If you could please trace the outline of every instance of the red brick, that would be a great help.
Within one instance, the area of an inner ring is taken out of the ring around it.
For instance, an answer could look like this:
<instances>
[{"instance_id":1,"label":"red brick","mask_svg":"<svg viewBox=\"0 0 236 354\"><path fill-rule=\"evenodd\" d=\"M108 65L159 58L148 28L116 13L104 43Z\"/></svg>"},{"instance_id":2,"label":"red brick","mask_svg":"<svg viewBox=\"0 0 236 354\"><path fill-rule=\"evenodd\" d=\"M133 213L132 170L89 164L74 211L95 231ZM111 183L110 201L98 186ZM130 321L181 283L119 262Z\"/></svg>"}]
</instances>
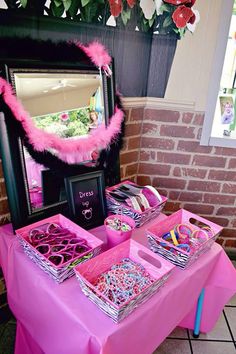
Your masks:
<instances>
[{"instance_id":1,"label":"red brick","mask_svg":"<svg viewBox=\"0 0 236 354\"><path fill-rule=\"evenodd\" d=\"M236 214L236 207L220 207L217 211L216 215L224 215L228 217L231 216L235 216Z\"/></svg>"},{"instance_id":2,"label":"red brick","mask_svg":"<svg viewBox=\"0 0 236 354\"><path fill-rule=\"evenodd\" d=\"M186 181L181 179L168 178L164 178L156 177L153 181L153 185L158 188L161 187L173 189L184 189L186 185Z\"/></svg>"},{"instance_id":3,"label":"red brick","mask_svg":"<svg viewBox=\"0 0 236 354\"><path fill-rule=\"evenodd\" d=\"M221 184L216 182L198 181L189 181L188 188L186 189L191 190L198 191L215 192L219 192Z\"/></svg>"},{"instance_id":4,"label":"red brick","mask_svg":"<svg viewBox=\"0 0 236 354\"><path fill-rule=\"evenodd\" d=\"M138 124L126 124L125 129L125 137L133 136L138 135L140 135L141 131L141 125L142 127L141 123L136 123Z\"/></svg>"},{"instance_id":5,"label":"red brick","mask_svg":"<svg viewBox=\"0 0 236 354\"><path fill-rule=\"evenodd\" d=\"M0 182L0 198L3 198L7 196L6 191L5 182Z\"/></svg>"},{"instance_id":6,"label":"red brick","mask_svg":"<svg viewBox=\"0 0 236 354\"><path fill-rule=\"evenodd\" d=\"M126 109L124 110L125 120L126 122L130 120L130 114L131 110L130 109Z\"/></svg>"},{"instance_id":7,"label":"red brick","mask_svg":"<svg viewBox=\"0 0 236 354\"><path fill-rule=\"evenodd\" d=\"M202 128L199 128L197 134L197 139L200 140L201 138L202 132Z\"/></svg>"},{"instance_id":8,"label":"red brick","mask_svg":"<svg viewBox=\"0 0 236 354\"><path fill-rule=\"evenodd\" d=\"M11 222L11 218L9 213L7 214L2 217L0 217L0 226L2 226L3 225Z\"/></svg>"},{"instance_id":9,"label":"red brick","mask_svg":"<svg viewBox=\"0 0 236 354\"><path fill-rule=\"evenodd\" d=\"M174 141L169 139L153 138L142 137L141 142L141 147L146 148L154 148L164 150L173 150L175 145Z\"/></svg>"},{"instance_id":10,"label":"red brick","mask_svg":"<svg viewBox=\"0 0 236 354\"><path fill-rule=\"evenodd\" d=\"M139 156L139 152L137 151L131 151L133 152L129 152L121 153L120 156L120 162L123 166L123 164L127 164L130 163L135 162L137 161Z\"/></svg>"},{"instance_id":11,"label":"red brick","mask_svg":"<svg viewBox=\"0 0 236 354\"><path fill-rule=\"evenodd\" d=\"M135 137L133 138L129 138L128 141L128 150L139 149L140 145L140 142L141 138L139 137Z\"/></svg>"},{"instance_id":12,"label":"red brick","mask_svg":"<svg viewBox=\"0 0 236 354\"><path fill-rule=\"evenodd\" d=\"M170 191L169 194L169 198L172 200L178 200L179 198L179 196L181 192L179 191Z\"/></svg>"},{"instance_id":13,"label":"red brick","mask_svg":"<svg viewBox=\"0 0 236 354\"><path fill-rule=\"evenodd\" d=\"M232 171L218 170L211 170L209 174L208 179L218 180L225 181L232 181L236 182L236 173Z\"/></svg>"},{"instance_id":14,"label":"red brick","mask_svg":"<svg viewBox=\"0 0 236 354\"><path fill-rule=\"evenodd\" d=\"M1 200L0 201L0 215L6 214L9 213L8 201L7 199L3 199Z\"/></svg>"},{"instance_id":15,"label":"red brick","mask_svg":"<svg viewBox=\"0 0 236 354\"><path fill-rule=\"evenodd\" d=\"M122 180L125 176L125 168L124 167L120 167L120 174Z\"/></svg>"},{"instance_id":16,"label":"red brick","mask_svg":"<svg viewBox=\"0 0 236 354\"><path fill-rule=\"evenodd\" d=\"M204 214L205 215L210 215L212 214L214 210L214 206L210 205L202 204L197 204L193 203L195 204L185 204L183 208L193 213L200 215Z\"/></svg>"},{"instance_id":17,"label":"red brick","mask_svg":"<svg viewBox=\"0 0 236 354\"><path fill-rule=\"evenodd\" d=\"M168 176L170 171L171 166L158 164L144 163L140 163L138 173L143 174L157 175L161 175Z\"/></svg>"},{"instance_id":18,"label":"red brick","mask_svg":"<svg viewBox=\"0 0 236 354\"><path fill-rule=\"evenodd\" d=\"M223 184L222 192L224 193L235 194L236 194L236 184L232 184L228 183L227 184Z\"/></svg>"},{"instance_id":19,"label":"red brick","mask_svg":"<svg viewBox=\"0 0 236 354\"><path fill-rule=\"evenodd\" d=\"M147 185L151 185L151 180L150 176L137 176L137 183L142 186Z\"/></svg>"},{"instance_id":20,"label":"red brick","mask_svg":"<svg viewBox=\"0 0 236 354\"><path fill-rule=\"evenodd\" d=\"M232 238L236 238L236 229L232 229L226 228L228 229L223 229L221 233L220 234L221 237L224 237L227 238L225 237L229 238L227 237Z\"/></svg>"},{"instance_id":21,"label":"red brick","mask_svg":"<svg viewBox=\"0 0 236 354\"><path fill-rule=\"evenodd\" d=\"M219 147L215 147L214 150L214 154L218 155L227 156L236 156L236 149L234 148L229 148Z\"/></svg>"},{"instance_id":22,"label":"red brick","mask_svg":"<svg viewBox=\"0 0 236 354\"><path fill-rule=\"evenodd\" d=\"M162 125L160 129L160 135L163 136L182 137L189 138L193 138L195 137L194 133L194 129L193 127L175 126Z\"/></svg>"},{"instance_id":23,"label":"red brick","mask_svg":"<svg viewBox=\"0 0 236 354\"><path fill-rule=\"evenodd\" d=\"M207 154L211 152L212 148L213 147L200 146L198 141L179 141L177 148L177 150L190 152L201 153L205 153Z\"/></svg>"},{"instance_id":24,"label":"red brick","mask_svg":"<svg viewBox=\"0 0 236 354\"><path fill-rule=\"evenodd\" d=\"M217 238L216 240L216 244L217 243L221 245L223 245L223 244L225 240L221 238Z\"/></svg>"},{"instance_id":25,"label":"red brick","mask_svg":"<svg viewBox=\"0 0 236 354\"><path fill-rule=\"evenodd\" d=\"M122 147L121 152L127 151L128 149L128 140L130 139L126 138L123 138L122 143Z\"/></svg>"},{"instance_id":26,"label":"red brick","mask_svg":"<svg viewBox=\"0 0 236 354\"><path fill-rule=\"evenodd\" d=\"M174 212L180 209L181 208L181 204L179 203L175 203L168 201L167 201L164 207L164 211L166 212L169 211Z\"/></svg>"},{"instance_id":27,"label":"red brick","mask_svg":"<svg viewBox=\"0 0 236 354\"><path fill-rule=\"evenodd\" d=\"M228 168L236 169L236 159L232 159L234 158L230 159Z\"/></svg>"},{"instance_id":28,"label":"red brick","mask_svg":"<svg viewBox=\"0 0 236 354\"><path fill-rule=\"evenodd\" d=\"M201 202L203 197L203 194L202 193L186 192L181 192L179 198L180 201L198 202Z\"/></svg>"},{"instance_id":29,"label":"red brick","mask_svg":"<svg viewBox=\"0 0 236 354\"><path fill-rule=\"evenodd\" d=\"M130 116L130 121L142 121L143 119L144 113L144 109L142 108L132 108Z\"/></svg>"},{"instance_id":30,"label":"red brick","mask_svg":"<svg viewBox=\"0 0 236 354\"><path fill-rule=\"evenodd\" d=\"M229 247L236 248L236 239L234 240L226 240L225 245L225 247Z\"/></svg>"},{"instance_id":31,"label":"red brick","mask_svg":"<svg viewBox=\"0 0 236 354\"><path fill-rule=\"evenodd\" d=\"M178 111L174 111L168 110L145 109L144 114L146 120L152 120L164 122L173 122L177 123L178 122L180 117L180 113Z\"/></svg>"},{"instance_id":32,"label":"red brick","mask_svg":"<svg viewBox=\"0 0 236 354\"><path fill-rule=\"evenodd\" d=\"M193 165L211 167L225 167L226 162L226 158L220 157L216 157L199 155L195 155L193 159Z\"/></svg>"},{"instance_id":33,"label":"red brick","mask_svg":"<svg viewBox=\"0 0 236 354\"><path fill-rule=\"evenodd\" d=\"M217 217L213 216L209 216L211 217L208 217L208 219L216 224L221 226L223 227L227 227L229 224L229 219L225 218Z\"/></svg>"},{"instance_id":34,"label":"red brick","mask_svg":"<svg viewBox=\"0 0 236 354\"><path fill-rule=\"evenodd\" d=\"M203 125L204 119L204 114L196 114L193 121L193 124L198 125Z\"/></svg>"},{"instance_id":35,"label":"red brick","mask_svg":"<svg viewBox=\"0 0 236 354\"><path fill-rule=\"evenodd\" d=\"M190 124L192 121L193 117L193 113L189 113L185 112L187 113L183 113L182 122L188 124Z\"/></svg>"},{"instance_id":36,"label":"red brick","mask_svg":"<svg viewBox=\"0 0 236 354\"><path fill-rule=\"evenodd\" d=\"M196 168L196 169L191 168L179 167L175 167L173 171L173 175L177 177L192 177L197 178L204 179L207 173L207 170L200 169Z\"/></svg>"},{"instance_id":37,"label":"red brick","mask_svg":"<svg viewBox=\"0 0 236 354\"><path fill-rule=\"evenodd\" d=\"M141 151L140 154L140 161L155 161L156 159L156 152L154 151Z\"/></svg>"},{"instance_id":38,"label":"red brick","mask_svg":"<svg viewBox=\"0 0 236 354\"><path fill-rule=\"evenodd\" d=\"M160 195L167 197L168 195L168 191L164 189L158 188L158 191Z\"/></svg>"},{"instance_id":39,"label":"red brick","mask_svg":"<svg viewBox=\"0 0 236 354\"><path fill-rule=\"evenodd\" d=\"M138 164L137 163L130 165L126 166L126 176L135 175L137 174Z\"/></svg>"},{"instance_id":40,"label":"red brick","mask_svg":"<svg viewBox=\"0 0 236 354\"><path fill-rule=\"evenodd\" d=\"M190 161L191 157L191 155L181 154L175 153L157 152L157 161L160 162L164 163L181 164L186 164L188 165Z\"/></svg>"},{"instance_id":41,"label":"red brick","mask_svg":"<svg viewBox=\"0 0 236 354\"><path fill-rule=\"evenodd\" d=\"M143 123L142 130L142 134L145 135L155 136L159 135L158 133L159 127L155 124L147 123Z\"/></svg>"},{"instance_id":42,"label":"red brick","mask_svg":"<svg viewBox=\"0 0 236 354\"><path fill-rule=\"evenodd\" d=\"M236 197L234 196L225 195L221 194L207 194L207 192L204 196L204 200L202 200L206 203L219 204L229 205L229 204L233 205L235 201Z\"/></svg>"}]
</instances>

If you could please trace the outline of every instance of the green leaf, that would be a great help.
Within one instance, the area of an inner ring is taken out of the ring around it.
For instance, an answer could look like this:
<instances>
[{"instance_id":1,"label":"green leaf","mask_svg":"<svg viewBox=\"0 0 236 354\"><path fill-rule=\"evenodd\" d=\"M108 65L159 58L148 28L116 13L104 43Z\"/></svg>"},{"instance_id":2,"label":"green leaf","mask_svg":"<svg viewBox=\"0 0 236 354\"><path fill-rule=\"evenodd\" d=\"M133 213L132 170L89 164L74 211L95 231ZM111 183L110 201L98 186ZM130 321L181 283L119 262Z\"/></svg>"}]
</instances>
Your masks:
<instances>
[{"instance_id":1,"label":"green leaf","mask_svg":"<svg viewBox=\"0 0 236 354\"><path fill-rule=\"evenodd\" d=\"M54 0L54 3L56 7L58 7L62 5L62 1L60 0Z\"/></svg>"},{"instance_id":2,"label":"green leaf","mask_svg":"<svg viewBox=\"0 0 236 354\"><path fill-rule=\"evenodd\" d=\"M126 11L122 11L121 16L123 24L126 25L128 21L129 19L130 21L131 15L131 9L127 9Z\"/></svg>"},{"instance_id":3,"label":"green leaf","mask_svg":"<svg viewBox=\"0 0 236 354\"><path fill-rule=\"evenodd\" d=\"M62 16L64 12L64 7L62 3L60 6L56 6L54 2L50 4L50 8L52 12L53 16L57 17L61 17Z\"/></svg>"},{"instance_id":4,"label":"green leaf","mask_svg":"<svg viewBox=\"0 0 236 354\"><path fill-rule=\"evenodd\" d=\"M71 5L68 11L69 15L73 18L75 18L76 14L77 16L78 10L80 5L79 0L72 0Z\"/></svg>"},{"instance_id":5,"label":"green leaf","mask_svg":"<svg viewBox=\"0 0 236 354\"><path fill-rule=\"evenodd\" d=\"M169 27L169 26L173 24L173 21L171 16L167 16L164 21L163 24L163 28Z\"/></svg>"},{"instance_id":6,"label":"green leaf","mask_svg":"<svg viewBox=\"0 0 236 354\"><path fill-rule=\"evenodd\" d=\"M186 31L186 28L180 28L179 31L180 37L181 39L184 35Z\"/></svg>"},{"instance_id":7,"label":"green leaf","mask_svg":"<svg viewBox=\"0 0 236 354\"><path fill-rule=\"evenodd\" d=\"M63 0L64 9L67 11L68 11L71 5L72 1L73 0Z\"/></svg>"},{"instance_id":8,"label":"green leaf","mask_svg":"<svg viewBox=\"0 0 236 354\"><path fill-rule=\"evenodd\" d=\"M82 7L84 7L92 0L81 0Z\"/></svg>"},{"instance_id":9,"label":"green leaf","mask_svg":"<svg viewBox=\"0 0 236 354\"><path fill-rule=\"evenodd\" d=\"M25 8L27 5L27 0L20 0L20 2L23 8Z\"/></svg>"},{"instance_id":10,"label":"green leaf","mask_svg":"<svg viewBox=\"0 0 236 354\"><path fill-rule=\"evenodd\" d=\"M164 4L162 6L161 4L160 11L165 12L170 12L171 10L171 9L170 5L162 3Z\"/></svg>"},{"instance_id":11,"label":"green leaf","mask_svg":"<svg viewBox=\"0 0 236 354\"><path fill-rule=\"evenodd\" d=\"M152 27L155 20L155 17L154 17L148 21L149 23L149 24L150 29Z\"/></svg>"},{"instance_id":12,"label":"green leaf","mask_svg":"<svg viewBox=\"0 0 236 354\"><path fill-rule=\"evenodd\" d=\"M95 3L93 3L88 6L86 6L83 8L81 9L84 11L81 11L81 17L82 21L88 22L89 23L93 22L97 22L95 16L96 18L97 12L97 4Z\"/></svg>"}]
</instances>

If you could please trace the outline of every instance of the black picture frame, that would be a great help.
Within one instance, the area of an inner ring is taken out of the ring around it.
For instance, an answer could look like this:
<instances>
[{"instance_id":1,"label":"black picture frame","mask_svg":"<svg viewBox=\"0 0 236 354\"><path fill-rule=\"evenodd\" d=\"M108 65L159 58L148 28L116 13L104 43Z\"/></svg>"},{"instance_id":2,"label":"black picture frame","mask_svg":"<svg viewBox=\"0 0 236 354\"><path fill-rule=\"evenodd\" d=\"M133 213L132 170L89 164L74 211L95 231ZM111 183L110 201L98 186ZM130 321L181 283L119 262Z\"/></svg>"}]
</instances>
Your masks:
<instances>
[{"instance_id":1,"label":"black picture frame","mask_svg":"<svg viewBox=\"0 0 236 354\"><path fill-rule=\"evenodd\" d=\"M34 151L28 142L22 134L22 128L19 122L15 118L0 94L0 133L1 137L0 146L0 153L2 162L12 224L14 230L59 213L69 217L69 209L67 200L61 197L54 202L50 203L45 193L49 189L45 186L44 193L45 205L41 208L33 208L30 201L30 197L23 147L27 149L32 158L38 163L43 165L50 170L64 183L64 178L92 172L100 170L104 170L105 182L106 186L117 184L120 179L119 153L120 147L119 143L113 142L108 150L103 150L98 161L94 165L90 162L89 164L83 163L70 165L58 159L46 152L42 153ZM99 70L94 65L89 58L74 60L69 43L60 43L58 48L58 43L49 41L40 41L27 38L0 38L0 42L5 49L0 54L0 76L4 78L12 84L14 70L49 72L56 71L68 72L73 71L99 74ZM110 117L114 114L115 104L117 104L118 97L115 93L114 68L112 67L113 74L109 77L102 73L104 97L104 107L106 124L109 124ZM46 44L51 50L46 51L42 49ZM66 45L67 51L60 50L58 55L58 50L64 47ZM50 183L51 186L57 188L57 184ZM53 191L51 191L49 197L51 198ZM49 179L45 182L48 186ZM63 186L59 191L63 191ZM32 45L35 50L31 49Z\"/></svg>"},{"instance_id":2,"label":"black picture frame","mask_svg":"<svg viewBox=\"0 0 236 354\"><path fill-rule=\"evenodd\" d=\"M99 226L103 224L107 214L106 210L105 197L105 189L104 176L103 171L98 171L84 174L65 178L65 186L67 198L69 209L70 218L76 223L86 229L90 229Z\"/></svg>"}]
</instances>

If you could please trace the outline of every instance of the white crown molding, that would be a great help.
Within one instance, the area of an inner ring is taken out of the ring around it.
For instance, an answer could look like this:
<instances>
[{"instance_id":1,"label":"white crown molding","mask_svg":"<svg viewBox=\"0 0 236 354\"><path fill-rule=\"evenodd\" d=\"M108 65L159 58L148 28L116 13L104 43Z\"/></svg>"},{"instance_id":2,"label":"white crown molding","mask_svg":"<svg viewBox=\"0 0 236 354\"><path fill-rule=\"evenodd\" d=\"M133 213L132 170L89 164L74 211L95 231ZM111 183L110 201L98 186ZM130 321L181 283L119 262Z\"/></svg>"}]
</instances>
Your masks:
<instances>
[{"instance_id":1,"label":"white crown molding","mask_svg":"<svg viewBox=\"0 0 236 354\"><path fill-rule=\"evenodd\" d=\"M122 98L122 102L125 109L134 108L143 108L148 109L146 108L161 109L167 109L181 111L195 111L195 102L176 101L168 99L163 98L147 97L125 97L127 98Z\"/></svg>"}]
</instances>

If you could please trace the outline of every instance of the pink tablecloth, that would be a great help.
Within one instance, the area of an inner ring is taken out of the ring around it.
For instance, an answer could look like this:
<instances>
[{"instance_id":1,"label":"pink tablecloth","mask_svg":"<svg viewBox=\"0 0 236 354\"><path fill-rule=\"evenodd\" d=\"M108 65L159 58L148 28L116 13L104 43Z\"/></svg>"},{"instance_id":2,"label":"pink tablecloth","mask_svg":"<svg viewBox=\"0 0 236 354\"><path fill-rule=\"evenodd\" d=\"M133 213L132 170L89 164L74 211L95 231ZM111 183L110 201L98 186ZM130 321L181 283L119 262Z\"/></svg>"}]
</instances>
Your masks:
<instances>
[{"instance_id":1,"label":"pink tablecloth","mask_svg":"<svg viewBox=\"0 0 236 354\"><path fill-rule=\"evenodd\" d=\"M24 254L12 232L10 224L0 228L0 259L7 284L9 304L18 321L15 353L20 354L122 354L151 354L172 330L178 325L189 328L193 328L196 302L202 288L206 287L206 295L204 305L201 331L206 332L213 328L225 304L236 291L236 272L222 248L218 244L213 245L212 249L198 260L187 270L175 269L173 273L163 288L149 300L119 324L115 324L92 303L83 294L77 281L74 277L58 285L33 263ZM145 244L144 228L135 231L134 239ZM93 233L101 238L105 238L103 226L93 230Z\"/></svg>"}]
</instances>

